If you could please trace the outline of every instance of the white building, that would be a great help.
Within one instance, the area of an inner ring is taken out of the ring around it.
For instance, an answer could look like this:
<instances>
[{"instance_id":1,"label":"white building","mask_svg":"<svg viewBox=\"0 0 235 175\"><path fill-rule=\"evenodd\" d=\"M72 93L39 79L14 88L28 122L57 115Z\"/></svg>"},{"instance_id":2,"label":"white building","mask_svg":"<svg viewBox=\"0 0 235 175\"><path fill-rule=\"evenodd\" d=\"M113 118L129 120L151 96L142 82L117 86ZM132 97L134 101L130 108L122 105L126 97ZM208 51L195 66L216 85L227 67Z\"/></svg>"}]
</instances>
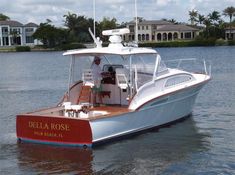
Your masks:
<instances>
[{"instance_id":1,"label":"white building","mask_svg":"<svg viewBox=\"0 0 235 175\"><path fill-rule=\"evenodd\" d=\"M235 26L231 27L231 37L230 34L230 27L226 28L225 29L225 38L226 40L230 39L235 40Z\"/></svg>"},{"instance_id":2,"label":"white building","mask_svg":"<svg viewBox=\"0 0 235 175\"><path fill-rule=\"evenodd\" d=\"M186 25L180 24L173 24L173 23L161 20L139 20L138 23L138 41L141 42L159 42L163 41L184 40L190 40L194 39L198 34L199 36L199 29L191 27ZM126 27L130 29L130 34L125 36L124 39L126 41L134 41L136 28L135 21L132 21L128 23L127 22Z\"/></svg>"},{"instance_id":3,"label":"white building","mask_svg":"<svg viewBox=\"0 0 235 175\"><path fill-rule=\"evenodd\" d=\"M32 46L40 44L41 43L37 40L33 39L32 35L36 30L38 27L38 25L34 23L29 23L25 25L17 21L9 20L5 21L0 21L0 47L5 46L17 46L15 45L24 46Z\"/></svg>"}]
</instances>

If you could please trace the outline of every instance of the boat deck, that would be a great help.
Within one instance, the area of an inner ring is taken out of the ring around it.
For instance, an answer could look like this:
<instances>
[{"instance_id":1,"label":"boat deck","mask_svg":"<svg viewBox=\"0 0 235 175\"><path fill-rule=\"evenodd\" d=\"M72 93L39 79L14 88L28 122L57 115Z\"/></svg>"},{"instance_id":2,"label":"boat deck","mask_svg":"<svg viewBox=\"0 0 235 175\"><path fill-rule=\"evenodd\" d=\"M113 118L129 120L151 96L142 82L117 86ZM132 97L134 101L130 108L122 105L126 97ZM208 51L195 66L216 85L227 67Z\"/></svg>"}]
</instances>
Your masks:
<instances>
[{"instance_id":1,"label":"boat deck","mask_svg":"<svg viewBox=\"0 0 235 175\"><path fill-rule=\"evenodd\" d=\"M83 113L85 115L81 116L80 115L81 112L76 110L68 110L67 117L65 114L66 110L65 112L64 107L61 106L52 108L44 109L25 114L23 115L33 116L52 117L57 117L70 118L86 120L92 120L110 117L118 115L128 113L133 111L129 109L128 110L128 106L112 105L104 105L106 106L101 106L93 107L88 109L88 113L87 115Z\"/></svg>"},{"instance_id":2,"label":"boat deck","mask_svg":"<svg viewBox=\"0 0 235 175\"><path fill-rule=\"evenodd\" d=\"M109 114L104 115L94 116L88 117L87 119L91 120L95 119L108 117L122 114L131 112L133 111L127 108L129 107L125 106L101 106L97 107L94 107L90 110L93 111L104 111L108 113Z\"/></svg>"}]
</instances>

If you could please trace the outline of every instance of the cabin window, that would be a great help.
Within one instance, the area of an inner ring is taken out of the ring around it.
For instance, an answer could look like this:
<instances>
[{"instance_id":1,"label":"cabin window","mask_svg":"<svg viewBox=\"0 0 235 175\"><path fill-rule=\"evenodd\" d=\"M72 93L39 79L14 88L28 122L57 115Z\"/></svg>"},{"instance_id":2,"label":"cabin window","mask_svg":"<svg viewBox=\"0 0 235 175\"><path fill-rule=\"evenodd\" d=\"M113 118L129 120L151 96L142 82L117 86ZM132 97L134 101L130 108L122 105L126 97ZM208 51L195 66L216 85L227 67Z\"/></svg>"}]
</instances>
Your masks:
<instances>
[{"instance_id":1,"label":"cabin window","mask_svg":"<svg viewBox=\"0 0 235 175\"><path fill-rule=\"evenodd\" d=\"M169 78L165 84L165 87L169 87L181 84L187 82L188 82L192 80L192 76L188 75L176 75L178 76L174 76L170 78Z\"/></svg>"}]
</instances>

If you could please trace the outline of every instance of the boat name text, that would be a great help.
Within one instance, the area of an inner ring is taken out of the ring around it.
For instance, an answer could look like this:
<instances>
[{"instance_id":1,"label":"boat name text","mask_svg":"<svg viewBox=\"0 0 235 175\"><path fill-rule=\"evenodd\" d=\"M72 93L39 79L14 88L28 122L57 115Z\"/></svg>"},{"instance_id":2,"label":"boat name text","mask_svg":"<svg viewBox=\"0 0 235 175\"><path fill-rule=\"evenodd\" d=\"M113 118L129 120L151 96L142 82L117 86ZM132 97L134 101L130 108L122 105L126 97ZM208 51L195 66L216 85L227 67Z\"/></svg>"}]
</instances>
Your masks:
<instances>
[{"instance_id":1,"label":"boat name text","mask_svg":"<svg viewBox=\"0 0 235 175\"><path fill-rule=\"evenodd\" d=\"M38 129L46 130L50 130L65 131L70 131L70 126L68 124L58 123L52 123L48 124L48 123L39 122L29 121L28 125L30 129L31 128Z\"/></svg>"}]
</instances>

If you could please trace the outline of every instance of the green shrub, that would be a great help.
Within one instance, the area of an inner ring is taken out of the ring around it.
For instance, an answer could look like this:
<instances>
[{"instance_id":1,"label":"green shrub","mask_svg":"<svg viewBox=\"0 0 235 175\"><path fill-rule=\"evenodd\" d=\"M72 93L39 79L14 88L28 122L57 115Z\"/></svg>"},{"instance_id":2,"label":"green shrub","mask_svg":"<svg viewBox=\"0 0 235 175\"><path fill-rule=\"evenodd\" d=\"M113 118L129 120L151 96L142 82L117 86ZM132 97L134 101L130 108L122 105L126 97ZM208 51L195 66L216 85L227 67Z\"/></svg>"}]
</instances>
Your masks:
<instances>
[{"instance_id":1,"label":"green shrub","mask_svg":"<svg viewBox=\"0 0 235 175\"><path fill-rule=\"evenodd\" d=\"M31 51L31 48L28 46L16 46L15 49L17 52L27 52Z\"/></svg>"},{"instance_id":2,"label":"green shrub","mask_svg":"<svg viewBox=\"0 0 235 175\"><path fill-rule=\"evenodd\" d=\"M228 40L228 45L230 46L235 45L235 40Z\"/></svg>"},{"instance_id":3,"label":"green shrub","mask_svg":"<svg viewBox=\"0 0 235 175\"><path fill-rule=\"evenodd\" d=\"M60 45L55 48L57 50L69 50L82 48L86 48L87 47L83 44L79 43L70 43L68 44L64 44Z\"/></svg>"},{"instance_id":4,"label":"green shrub","mask_svg":"<svg viewBox=\"0 0 235 175\"><path fill-rule=\"evenodd\" d=\"M184 41L186 40L179 41L181 40L176 41L160 42L153 42L143 43L139 43L139 47L150 47L154 48L161 47L185 47L202 46L215 46L216 39L212 38L206 39L199 38L195 40Z\"/></svg>"},{"instance_id":5,"label":"green shrub","mask_svg":"<svg viewBox=\"0 0 235 175\"><path fill-rule=\"evenodd\" d=\"M227 43L224 39L220 38L221 39L217 39L215 42L215 45L218 46L222 46L227 45Z\"/></svg>"}]
</instances>

